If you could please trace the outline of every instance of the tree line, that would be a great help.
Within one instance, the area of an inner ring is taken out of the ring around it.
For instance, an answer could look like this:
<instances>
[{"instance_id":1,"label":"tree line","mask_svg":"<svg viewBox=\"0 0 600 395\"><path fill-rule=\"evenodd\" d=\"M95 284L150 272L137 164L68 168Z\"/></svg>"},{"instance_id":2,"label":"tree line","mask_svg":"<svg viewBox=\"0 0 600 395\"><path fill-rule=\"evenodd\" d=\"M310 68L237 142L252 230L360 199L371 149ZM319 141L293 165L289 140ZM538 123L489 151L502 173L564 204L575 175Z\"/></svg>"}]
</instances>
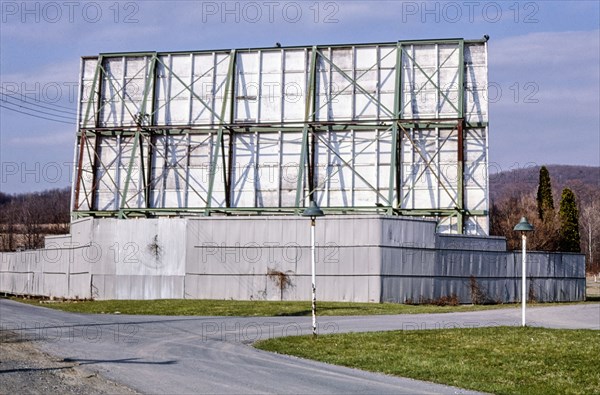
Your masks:
<instances>
[{"instance_id":1,"label":"tree line","mask_svg":"<svg viewBox=\"0 0 600 395\"><path fill-rule=\"evenodd\" d=\"M70 188L48 190L41 192L17 194L11 195L0 192L0 251L13 251L23 249L32 249L44 247L44 236L54 234L64 234L69 232L70 213L69 209L70 195Z\"/></svg>"},{"instance_id":2,"label":"tree line","mask_svg":"<svg viewBox=\"0 0 600 395\"><path fill-rule=\"evenodd\" d=\"M600 188L592 188L580 183L573 183L572 187L565 187L561 191L553 188L551 176L546 166L541 166L536 189L527 189L525 184L520 185L521 192L504 195L492 201L490 213L490 234L506 237L509 249L518 249L520 245L520 236L513 229L521 217L525 216L534 227L534 232L528 235L528 247L532 250L548 251L579 252L586 254L586 271L593 273L600 273L600 248L598 239L600 235ZM555 203L555 197L560 196L558 207Z\"/></svg>"}]
</instances>

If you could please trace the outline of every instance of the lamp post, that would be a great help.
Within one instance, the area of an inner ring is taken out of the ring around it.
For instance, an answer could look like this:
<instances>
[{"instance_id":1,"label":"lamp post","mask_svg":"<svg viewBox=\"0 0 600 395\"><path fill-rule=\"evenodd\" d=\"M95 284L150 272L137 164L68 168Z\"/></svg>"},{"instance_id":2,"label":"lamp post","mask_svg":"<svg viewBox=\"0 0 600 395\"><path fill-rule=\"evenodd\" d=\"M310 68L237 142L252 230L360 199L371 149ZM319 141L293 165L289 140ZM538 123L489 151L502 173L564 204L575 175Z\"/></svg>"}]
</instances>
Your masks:
<instances>
[{"instance_id":1,"label":"lamp post","mask_svg":"<svg viewBox=\"0 0 600 395\"><path fill-rule=\"evenodd\" d=\"M311 201L310 206L303 211L302 216L310 217L311 221L311 271L312 293L312 322L313 336L317 336L316 311L316 261L315 238L315 226L316 218L324 216L323 211L318 207L314 201Z\"/></svg>"},{"instance_id":2,"label":"lamp post","mask_svg":"<svg viewBox=\"0 0 600 395\"><path fill-rule=\"evenodd\" d=\"M519 223L514 227L514 231L520 231L522 240L522 327L526 326L526 301L527 297L526 288L526 242L527 238L526 233L534 230L534 227L529 223L525 217L522 217Z\"/></svg>"}]
</instances>

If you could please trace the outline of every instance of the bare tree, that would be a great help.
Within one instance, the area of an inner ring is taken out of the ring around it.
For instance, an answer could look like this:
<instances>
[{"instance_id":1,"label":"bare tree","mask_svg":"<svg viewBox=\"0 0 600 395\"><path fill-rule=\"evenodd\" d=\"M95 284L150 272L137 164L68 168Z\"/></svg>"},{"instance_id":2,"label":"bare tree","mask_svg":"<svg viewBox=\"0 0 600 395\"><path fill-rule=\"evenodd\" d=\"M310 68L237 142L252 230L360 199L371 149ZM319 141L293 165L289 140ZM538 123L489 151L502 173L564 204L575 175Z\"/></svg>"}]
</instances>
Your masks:
<instances>
[{"instance_id":1,"label":"bare tree","mask_svg":"<svg viewBox=\"0 0 600 395\"><path fill-rule=\"evenodd\" d=\"M591 199L589 203L580 209L580 222L581 244L582 252L586 254L586 268L588 272L593 274L600 273L600 193L599 193Z\"/></svg>"},{"instance_id":2,"label":"bare tree","mask_svg":"<svg viewBox=\"0 0 600 395\"><path fill-rule=\"evenodd\" d=\"M45 209L39 195L33 194L25 198L21 205L19 222L22 227L23 239L23 247L26 249L33 249L43 247L43 227L44 223L43 218Z\"/></svg>"},{"instance_id":3,"label":"bare tree","mask_svg":"<svg viewBox=\"0 0 600 395\"><path fill-rule=\"evenodd\" d=\"M555 213L550 211L545 214L544 220L539 218L536 198L532 193L515 197L510 197L492 205L490 234L507 237L507 244L509 249L516 249L520 248L520 237L513 229L523 215L534 225L535 230L528 238L528 247L534 250L549 251L553 251L557 250L559 225Z\"/></svg>"},{"instance_id":4,"label":"bare tree","mask_svg":"<svg viewBox=\"0 0 600 395\"><path fill-rule=\"evenodd\" d=\"M16 248L16 236L17 230L14 203L6 200L0 207L0 251L14 251Z\"/></svg>"},{"instance_id":5,"label":"bare tree","mask_svg":"<svg viewBox=\"0 0 600 395\"><path fill-rule=\"evenodd\" d=\"M35 193L30 193L15 195L0 194L0 251L13 251L19 248L31 249L42 247L44 243L44 237L49 234L67 233L69 228L69 189L56 189Z\"/></svg>"}]
</instances>

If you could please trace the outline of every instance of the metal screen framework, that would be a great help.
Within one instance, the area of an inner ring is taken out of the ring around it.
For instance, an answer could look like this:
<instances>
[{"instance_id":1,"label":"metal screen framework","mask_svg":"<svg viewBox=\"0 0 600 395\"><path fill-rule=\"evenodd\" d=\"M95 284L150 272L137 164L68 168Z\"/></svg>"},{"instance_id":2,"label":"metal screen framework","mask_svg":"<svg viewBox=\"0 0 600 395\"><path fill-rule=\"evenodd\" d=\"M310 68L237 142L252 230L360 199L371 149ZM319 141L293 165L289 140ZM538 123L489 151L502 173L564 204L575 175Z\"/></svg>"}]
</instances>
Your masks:
<instances>
[{"instance_id":1,"label":"metal screen framework","mask_svg":"<svg viewBox=\"0 0 600 395\"><path fill-rule=\"evenodd\" d=\"M82 58L80 99L72 208L74 217L93 216L117 216L123 218L138 216L284 213L297 214L313 199L327 213L377 212L392 215L413 215L437 218L442 233L488 234L488 202L487 145L488 123L487 88L487 44L485 40L444 39L428 41L402 41L391 43L163 53L116 53Z\"/></svg>"}]
</instances>

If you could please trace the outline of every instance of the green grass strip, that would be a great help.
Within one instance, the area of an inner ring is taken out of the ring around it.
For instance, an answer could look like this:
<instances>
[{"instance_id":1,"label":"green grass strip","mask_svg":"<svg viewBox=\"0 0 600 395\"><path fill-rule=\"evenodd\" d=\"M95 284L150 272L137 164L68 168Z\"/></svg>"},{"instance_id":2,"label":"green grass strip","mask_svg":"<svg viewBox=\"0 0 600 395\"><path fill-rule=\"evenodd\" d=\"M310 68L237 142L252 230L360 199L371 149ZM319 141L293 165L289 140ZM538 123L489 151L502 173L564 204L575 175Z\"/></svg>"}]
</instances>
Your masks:
<instances>
[{"instance_id":1,"label":"green grass strip","mask_svg":"<svg viewBox=\"0 0 600 395\"><path fill-rule=\"evenodd\" d=\"M600 394L600 331L584 330L564 330L537 328L492 327L486 328L337 334L320 336L315 339L309 336L278 338L257 343L256 348L371 371L445 384L463 388L500 394Z\"/></svg>"},{"instance_id":2,"label":"green grass strip","mask_svg":"<svg viewBox=\"0 0 600 395\"><path fill-rule=\"evenodd\" d=\"M250 301L216 300L170 299L158 300L118 300L96 301L51 301L31 299L12 298L13 300L70 312L99 314L103 313L110 314L117 312L122 314L145 315L217 316L311 316L311 306L310 301ZM392 303L361 303L339 302L318 302L318 316L382 315L461 312L485 310L503 308L518 308L515 304L497 305L470 305L448 306L422 305L408 305Z\"/></svg>"}]
</instances>

